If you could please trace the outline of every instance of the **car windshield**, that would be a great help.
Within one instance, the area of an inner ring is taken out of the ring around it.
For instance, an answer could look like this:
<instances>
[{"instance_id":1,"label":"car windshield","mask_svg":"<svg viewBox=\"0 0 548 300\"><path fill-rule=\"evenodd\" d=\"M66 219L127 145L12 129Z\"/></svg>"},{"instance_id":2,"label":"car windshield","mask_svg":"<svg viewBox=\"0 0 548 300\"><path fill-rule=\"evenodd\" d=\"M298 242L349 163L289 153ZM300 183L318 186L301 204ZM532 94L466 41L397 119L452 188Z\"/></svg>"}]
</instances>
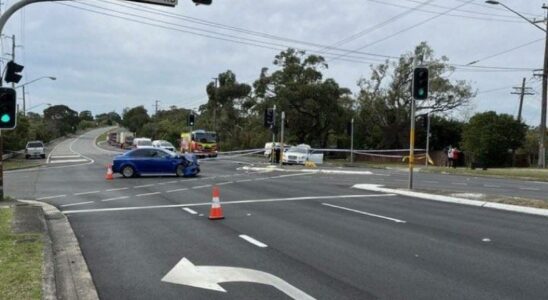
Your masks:
<instances>
[{"instance_id":1,"label":"car windshield","mask_svg":"<svg viewBox=\"0 0 548 300\"><path fill-rule=\"evenodd\" d=\"M161 142L160 145L164 147L173 147L173 145L171 143L167 142Z\"/></svg>"},{"instance_id":2,"label":"car windshield","mask_svg":"<svg viewBox=\"0 0 548 300\"><path fill-rule=\"evenodd\" d=\"M294 147L290 147L292 148L289 148L288 152L299 153L305 154L308 153L308 149L304 148Z\"/></svg>"},{"instance_id":3,"label":"car windshield","mask_svg":"<svg viewBox=\"0 0 548 300\"><path fill-rule=\"evenodd\" d=\"M217 135L214 133L206 132L204 133L196 133L195 136L196 141L200 142L201 143L216 143Z\"/></svg>"},{"instance_id":4,"label":"car windshield","mask_svg":"<svg viewBox=\"0 0 548 300\"><path fill-rule=\"evenodd\" d=\"M39 148L43 147L43 144L39 142L31 142L33 143L28 143L27 147L30 148Z\"/></svg>"},{"instance_id":5,"label":"car windshield","mask_svg":"<svg viewBox=\"0 0 548 300\"><path fill-rule=\"evenodd\" d=\"M152 146L152 142L148 140L141 140L136 143L140 146Z\"/></svg>"}]
</instances>

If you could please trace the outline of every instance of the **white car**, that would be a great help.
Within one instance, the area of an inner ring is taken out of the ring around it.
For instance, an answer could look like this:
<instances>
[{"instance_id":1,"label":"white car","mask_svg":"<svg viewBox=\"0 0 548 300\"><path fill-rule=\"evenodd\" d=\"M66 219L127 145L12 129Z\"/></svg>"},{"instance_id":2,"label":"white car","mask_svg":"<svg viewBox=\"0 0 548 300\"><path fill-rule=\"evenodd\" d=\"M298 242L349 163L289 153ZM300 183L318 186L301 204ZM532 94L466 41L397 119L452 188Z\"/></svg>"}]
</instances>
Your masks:
<instances>
[{"instance_id":1,"label":"white car","mask_svg":"<svg viewBox=\"0 0 548 300\"><path fill-rule=\"evenodd\" d=\"M134 138L133 141L133 147L135 148L150 147L152 146L152 142L150 138Z\"/></svg>"},{"instance_id":2,"label":"white car","mask_svg":"<svg viewBox=\"0 0 548 300\"><path fill-rule=\"evenodd\" d=\"M308 159L310 150L309 149L304 147L292 146L283 153L282 163L289 164L304 164Z\"/></svg>"},{"instance_id":3,"label":"white car","mask_svg":"<svg viewBox=\"0 0 548 300\"><path fill-rule=\"evenodd\" d=\"M174 146L170 142L163 140L155 140L152 142L152 146L156 148L160 148L168 150L174 152L176 152L176 150Z\"/></svg>"},{"instance_id":4,"label":"white car","mask_svg":"<svg viewBox=\"0 0 548 300\"><path fill-rule=\"evenodd\" d=\"M45 149L44 145L42 141L30 141L26 143L25 152L25 158L28 159L32 157L46 158L45 157Z\"/></svg>"}]
</instances>

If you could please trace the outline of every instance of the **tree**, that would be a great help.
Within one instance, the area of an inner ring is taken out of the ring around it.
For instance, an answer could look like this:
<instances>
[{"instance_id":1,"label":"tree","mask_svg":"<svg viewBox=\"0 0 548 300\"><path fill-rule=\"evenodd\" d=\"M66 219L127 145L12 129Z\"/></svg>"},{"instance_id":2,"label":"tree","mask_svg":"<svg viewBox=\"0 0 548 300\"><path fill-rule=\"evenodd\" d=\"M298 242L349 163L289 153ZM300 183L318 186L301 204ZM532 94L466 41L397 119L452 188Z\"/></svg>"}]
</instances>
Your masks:
<instances>
[{"instance_id":1,"label":"tree","mask_svg":"<svg viewBox=\"0 0 548 300\"><path fill-rule=\"evenodd\" d=\"M463 133L463 147L468 153L473 155L473 160L484 164L488 166L503 166L509 164L511 157L511 151L523 146L527 129L526 125L518 121L508 114L498 114L493 111L483 113L479 113L475 115L470 119L469 123L464 126Z\"/></svg>"},{"instance_id":2,"label":"tree","mask_svg":"<svg viewBox=\"0 0 548 300\"><path fill-rule=\"evenodd\" d=\"M79 117L80 121L94 121L93 115L90 110L85 110L80 112Z\"/></svg>"},{"instance_id":3,"label":"tree","mask_svg":"<svg viewBox=\"0 0 548 300\"><path fill-rule=\"evenodd\" d=\"M2 132L3 138L3 142L4 150L8 150L15 151L20 150L25 148L26 143L29 139L30 123L28 118L21 113L19 113L17 117L17 127L12 130L6 130Z\"/></svg>"},{"instance_id":4,"label":"tree","mask_svg":"<svg viewBox=\"0 0 548 300\"><path fill-rule=\"evenodd\" d=\"M120 124L122 123L122 119L119 114L113 111L112 112L99 114L95 116L95 119L98 125L107 125L111 126L115 123Z\"/></svg>"},{"instance_id":5,"label":"tree","mask_svg":"<svg viewBox=\"0 0 548 300\"><path fill-rule=\"evenodd\" d=\"M78 113L65 105L54 105L44 110L44 121L48 129L52 132L54 137L63 136L69 133L75 132L77 126L79 122Z\"/></svg>"},{"instance_id":6,"label":"tree","mask_svg":"<svg viewBox=\"0 0 548 300\"><path fill-rule=\"evenodd\" d=\"M142 106L138 106L130 109L124 109L123 118L122 124L132 132L136 132L138 134L142 133L140 131L146 123L150 122L150 118L146 109Z\"/></svg>"},{"instance_id":7,"label":"tree","mask_svg":"<svg viewBox=\"0 0 548 300\"><path fill-rule=\"evenodd\" d=\"M409 120L412 97L409 89L412 79L413 69L418 57L423 57L429 69L429 99L425 101L417 101L417 114L422 111L445 112L467 105L474 95L469 83L457 80L453 81L442 75L455 70L448 63L448 57L435 58L433 50L423 41L413 52L402 55L397 62L388 62L372 67L372 72L369 79L360 79L358 83L360 90L358 97L358 114L357 129L368 134L357 139L358 144L364 144L374 148L399 148L408 146L409 136Z\"/></svg>"}]
</instances>

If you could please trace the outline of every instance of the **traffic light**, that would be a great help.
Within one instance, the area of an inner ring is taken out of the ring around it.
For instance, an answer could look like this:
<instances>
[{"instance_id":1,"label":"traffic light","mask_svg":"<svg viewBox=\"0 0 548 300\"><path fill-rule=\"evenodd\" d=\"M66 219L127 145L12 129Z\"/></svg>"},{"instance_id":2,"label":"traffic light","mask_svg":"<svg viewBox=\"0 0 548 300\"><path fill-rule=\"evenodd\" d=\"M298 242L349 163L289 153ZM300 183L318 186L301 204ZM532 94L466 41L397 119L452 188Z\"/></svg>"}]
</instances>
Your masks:
<instances>
[{"instance_id":1,"label":"traffic light","mask_svg":"<svg viewBox=\"0 0 548 300\"><path fill-rule=\"evenodd\" d=\"M14 89L10 88L0 88L0 129L14 129L16 126L17 105L16 104L16 93Z\"/></svg>"},{"instance_id":2,"label":"traffic light","mask_svg":"<svg viewBox=\"0 0 548 300\"><path fill-rule=\"evenodd\" d=\"M6 66L5 81L9 83L14 82L12 83L17 83L21 80L22 76L22 75L18 74L24 69L24 66L18 64L13 61L9 61Z\"/></svg>"},{"instance_id":3,"label":"traffic light","mask_svg":"<svg viewBox=\"0 0 548 300\"><path fill-rule=\"evenodd\" d=\"M192 127L193 126L195 125L195 115L193 114L189 114L188 116L187 125Z\"/></svg>"},{"instance_id":4,"label":"traffic light","mask_svg":"<svg viewBox=\"0 0 548 300\"><path fill-rule=\"evenodd\" d=\"M191 0L197 5L210 5L212 2L212 0Z\"/></svg>"},{"instance_id":5,"label":"traffic light","mask_svg":"<svg viewBox=\"0 0 548 300\"><path fill-rule=\"evenodd\" d=\"M413 72L412 89L412 94L414 99L419 100L426 100L428 96L428 78L429 76L427 67L416 67Z\"/></svg>"},{"instance_id":6,"label":"traffic light","mask_svg":"<svg viewBox=\"0 0 548 300\"><path fill-rule=\"evenodd\" d=\"M264 127L269 128L271 128L275 126L275 110L272 108L266 108L264 114Z\"/></svg>"}]
</instances>

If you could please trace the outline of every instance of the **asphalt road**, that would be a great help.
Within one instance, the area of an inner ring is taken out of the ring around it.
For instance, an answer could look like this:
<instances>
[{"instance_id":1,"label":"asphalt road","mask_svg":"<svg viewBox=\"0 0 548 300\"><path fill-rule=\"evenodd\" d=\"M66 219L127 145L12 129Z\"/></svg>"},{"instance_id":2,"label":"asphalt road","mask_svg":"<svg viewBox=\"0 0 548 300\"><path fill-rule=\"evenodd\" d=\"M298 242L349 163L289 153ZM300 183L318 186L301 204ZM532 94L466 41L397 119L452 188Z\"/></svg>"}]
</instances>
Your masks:
<instances>
[{"instance_id":1,"label":"asphalt road","mask_svg":"<svg viewBox=\"0 0 548 300\"><path fill-rule=\"evenodd\" d=\"M115 153L97 148L93 142L101 130L95 130L67 143L74 152L87 160L6 174L5 185L6 194L23 199L38 199L55 205L67 215L76 234L101 299L283 299L311 297L323 299L548 299L548 218L352 189L355 183L374 183L405 186L406 173L390 170L373 170L371 175L331 175L273 172L247 172L240 169L243 165L232 160L203 161L201 175L196 178L156 177L104 180L105 167ZM499 193L543 199L548 195L548 184L522 181L432 174L417 174L416 187L448 187L457 192L488 192L493 188ZM210 209L212 185L218 185L225 219L213 221L206 219ZM174 268L184 257L199 269L188 267ZM248 269L206 268L202 266L218 266ZM201 286L209 289L173 283L173 281ZM215 290L217 281L225 292ZM267 273L251 273L250 269ZM170 272L170 280L162 280Z\"/></svg>"}]
</instances>

